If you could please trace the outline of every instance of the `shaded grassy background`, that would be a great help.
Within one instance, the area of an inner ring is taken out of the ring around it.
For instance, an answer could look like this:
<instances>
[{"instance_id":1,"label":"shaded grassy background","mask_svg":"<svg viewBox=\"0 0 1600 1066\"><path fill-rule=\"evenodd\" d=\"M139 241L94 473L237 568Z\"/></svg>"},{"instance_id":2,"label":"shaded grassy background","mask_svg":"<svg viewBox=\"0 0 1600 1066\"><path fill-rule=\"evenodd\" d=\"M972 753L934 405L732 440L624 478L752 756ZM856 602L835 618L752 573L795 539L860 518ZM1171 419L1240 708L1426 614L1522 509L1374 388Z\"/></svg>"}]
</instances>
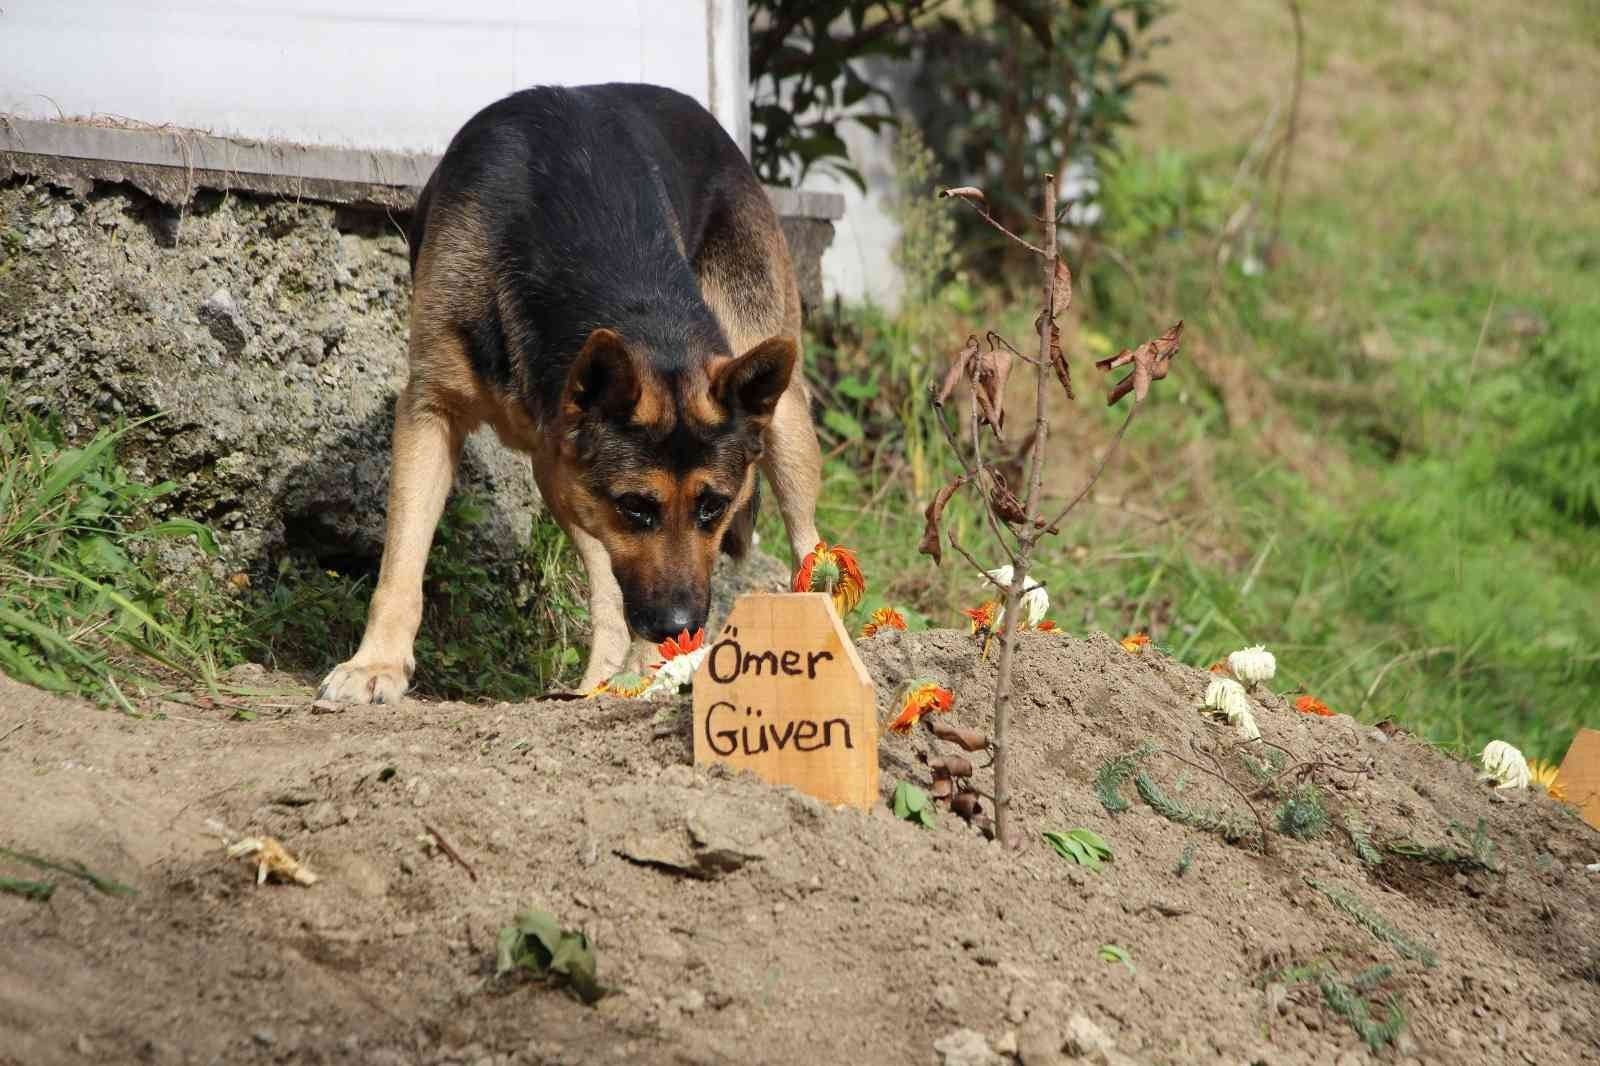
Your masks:
<instances>
[{"instance_id":1,"label":"shaded grassy background","mask_svg":"<svg viewBox=\"0 0 1600 1066\"><path fill-rule=\"evenodd\" d=\"M1245 642L1265 641L1279 654L1281 687L1302 686L1344 712L1397 721L1461 752L1500 736L1540 756L1559 758L1577 725L1600 726L1600 154L1600 9L1574 2L1532 12L1511 3L1354 4L1307 12L1304 98L1276 255L1267 255L1273 190L1255 165L1286 113L1295 53L1292 26L1283 3L1193 1L1177 6L1161 61L1173 85L1144 99L1140 126L1107 171L1102 239L1119 256L1070 257L1081 273L1074 355L1080 402L1057 401L1049 488L1062 499L1075 492L1116 426L1088 381L1091 359L1187 319L1182 365L1137 423L1117 467L1042 562L1066 628L1147 629L1174 655L1202 666ZM1015 339L1026 338L1029 296L998 298L959 278L895 318L864 308L818 328L815 356L826 406L845 405L861 426L834 425L822 528L863 550L880 595L950 622L958 605L978 598L977 582L947 560L943 573L913 557L921 507L948 466L930 446L919 391L967 335L993 322ZM868 382L874 394L852 405L839 380ZM981 543L967 514L965 542Z\"/></svg>"}]
</instances>

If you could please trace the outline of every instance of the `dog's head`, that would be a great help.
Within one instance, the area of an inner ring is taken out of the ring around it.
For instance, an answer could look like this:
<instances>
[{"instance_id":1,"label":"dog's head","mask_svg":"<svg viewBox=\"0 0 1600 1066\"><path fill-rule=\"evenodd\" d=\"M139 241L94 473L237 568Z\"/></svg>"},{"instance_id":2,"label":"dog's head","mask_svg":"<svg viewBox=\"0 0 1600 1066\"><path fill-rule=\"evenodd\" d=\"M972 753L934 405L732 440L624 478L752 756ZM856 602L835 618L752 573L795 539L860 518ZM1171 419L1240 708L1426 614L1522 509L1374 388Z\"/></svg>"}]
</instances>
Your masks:
<instances>
[{"instance_id":1,"label":"dog's head","mask_svg":"<svg viewBox=\"0 0 1600 1066\"><path fill-rule=\"evenodd\" d=\"M771 338L735 358L726 355L668 370L661 369L612 330L598 329L591 334L570 370L562 397L562 456L568 477L564 503L580 527L604 545L623 596L627 623L634 635L656 641L704 626L709 608L711 571L725 531L754 488L754 462L761 456L763 435L794 368L797 347L789 338Z\"/></svg>"}]
</instances>

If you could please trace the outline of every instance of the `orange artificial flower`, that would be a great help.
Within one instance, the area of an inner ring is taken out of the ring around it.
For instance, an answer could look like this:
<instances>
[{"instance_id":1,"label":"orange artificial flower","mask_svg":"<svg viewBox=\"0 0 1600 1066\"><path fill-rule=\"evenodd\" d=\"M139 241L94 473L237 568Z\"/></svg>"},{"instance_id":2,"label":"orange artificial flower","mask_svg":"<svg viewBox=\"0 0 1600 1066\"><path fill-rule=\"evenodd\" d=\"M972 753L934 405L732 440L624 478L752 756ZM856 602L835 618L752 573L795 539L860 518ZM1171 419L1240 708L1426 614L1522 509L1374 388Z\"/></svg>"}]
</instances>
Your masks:
<instances>
[{"instance_id":1,"label":"orange artificial flower","mask_svg":"<svg viewBox=\"0 0 1600 1066\"><path fill-rule=\"evenodd\" d=\"M657 650L664 660L670 660L682 655L698 650L704 645L705 632L702 627L692 635L685 629L676 637L670 637L660 643Z\"/></svg>"},{"instance_id":2,"label":"orange artificial flower","mask_svg":"<svg viewBox=\"0 0 1600 1066\"><path fill-rule=\"evenodd\" d=\"M866 588L866 582L853 550L836 545L831 547L821 540L802 561L793 581L793 592L830 592L840 614L846 614L858 605Z\"/></svg>"},{"instance_id":3,"label":"orange artificial flower","mask_svg":"<svg viewBox=\"0 0 1600 1066\"><path fill-rule=\"evenodd\" d=\"M1141 653L1143 648L1150 643L1150 636L1145 633L1135 633L1122 638L1119 643L1126 652L1137 654Z\"/></svg>"},{"instance_id":4,"label":"orange artificial flower","mask_svg":"<svg viewBox=\"0 0 1600 1066\"><path fill-rule=\"evenodd\" d=\"M992 630L997 615L1001 605L996 601L987 601L974 608L964 608L961 612L971 619L971 632L975 634Z\"/></svg>"},{"instance_id":5,"label":"orange artificial flower","mask_svg":"<svg viewBox=\"0 0 1600 1066\"><path fill-rule=\"evenodd\" d=\"M1308 694L1298 698L1295 704L1296 709L1303 713L1321 716L1333 716L1337 713L1331 709L1324 703Z\"/></svg>"},{"instance_id":6,"label":"orange artificial flower","mask_svg":"<svg viewBox=\"0 0 1600 1066\"><path fill-rule=\"evenodd\" d=\"M1232 672L1225 659L1212 663L1208 668L1209 672L1216 675L1231 676Z\"/></svg>"},{"instance_id":7,"label":"orange artificial flower","mask_svg":"<svg viewBox=\"0 0 1600 1066\"><path fill-rule=\"evenodd\" d=\"M953 692L928 679L914 679L904 683L901 688L900 711L889 727L889 731L906 734L926 715L931 712L947 713L952 709L954 700Z\"/></svg>"},{"instance_id":8,"label":"orange artificial flower","mask_svg":"<svg viewBox=\"0 0 1600 1066\"><path fill-rule=\"evenodd\" d=\"M861 633L862 638L870 638L882 629L891 629L906 630L907 626L904 618L900 613L889 607L882 607L873 612L868 622L864 624Z\"/></svg>"},{"instance_id":9,"label":"orange artificial flower","mask_svg":"<svg viewBox=\"0 0 1600 1066\"><path fill-rule=\"evenodd\" d=\"M1038 632L1060 632L1059 628L1054 620L1046 619L1042 619L1035 628Z\"/></svg>"}]
</instances>

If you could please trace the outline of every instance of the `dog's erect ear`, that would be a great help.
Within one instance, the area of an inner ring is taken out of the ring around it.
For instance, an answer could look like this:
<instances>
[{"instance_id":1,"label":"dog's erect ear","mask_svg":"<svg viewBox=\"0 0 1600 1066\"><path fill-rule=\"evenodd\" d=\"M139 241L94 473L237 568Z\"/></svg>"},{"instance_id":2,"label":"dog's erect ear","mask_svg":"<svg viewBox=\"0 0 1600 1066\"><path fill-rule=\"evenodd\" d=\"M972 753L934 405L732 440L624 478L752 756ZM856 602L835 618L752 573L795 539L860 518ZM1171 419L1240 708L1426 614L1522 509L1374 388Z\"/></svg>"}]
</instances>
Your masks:
<instances>
[{"instance_id":1,"label":"dog's erect ear","mask_svg":"<svg viewBox=\"0 0 1600 1066\"><path fill-rule=\"evenodd\" d=\"M609 329L598 328L591 333L570 369L563 396L563 411L570 417L595 414L608 419L625 420L634 412L642 393L639 368L621 336Z\"/></svg>"},{"instance_id":2,"label":"dog's erect ear","mask_svg":"<svg viewBox=\"0 0 1600 1066\"><path fill-rule=\"evenodd\" d=\"M723 363L714 370L710 393L717 403L736 416L769 418L789 382L797 357L796 344L788 338L772 337L758 344L743 355Z\"/></svg>"}]
</instances>

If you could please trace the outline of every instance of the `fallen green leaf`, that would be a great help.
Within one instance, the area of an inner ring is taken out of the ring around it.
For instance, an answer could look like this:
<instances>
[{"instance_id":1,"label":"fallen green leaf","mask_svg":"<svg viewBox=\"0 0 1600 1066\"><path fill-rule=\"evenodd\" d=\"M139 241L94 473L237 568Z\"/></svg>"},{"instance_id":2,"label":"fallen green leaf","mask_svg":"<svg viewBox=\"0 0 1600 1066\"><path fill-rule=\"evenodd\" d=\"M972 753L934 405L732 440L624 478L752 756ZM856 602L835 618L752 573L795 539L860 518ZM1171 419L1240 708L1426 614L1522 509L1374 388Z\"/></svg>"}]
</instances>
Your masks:
<instances>
[{"instance_id":1,"label":"fallen green leaf","mask_svg":"<svg viewBox=\"0 0 1600 1066\"><path fill-rule=\"evenodd\" d=\"M1044 838L1061 856L1095 871L1102 869L1104 862L1112 861L1113 855L1110 846L1097 834L1085 827L1064 831L1045 831Z\"/></svg>"},{"instance_id":2,"label":"fallen green leaf","mask_svg":"<svg viewBox=\"0 0 1600 1066\"><path fill-rule=\"evenodd\" d=\"M1098 955L1101 960L1109 962L1120 962L1127 967L1130 973L1137 973L1136 969L1128 952L1120 946L1112 944L1100 945Z\"/></svg>"}]
</instances>

